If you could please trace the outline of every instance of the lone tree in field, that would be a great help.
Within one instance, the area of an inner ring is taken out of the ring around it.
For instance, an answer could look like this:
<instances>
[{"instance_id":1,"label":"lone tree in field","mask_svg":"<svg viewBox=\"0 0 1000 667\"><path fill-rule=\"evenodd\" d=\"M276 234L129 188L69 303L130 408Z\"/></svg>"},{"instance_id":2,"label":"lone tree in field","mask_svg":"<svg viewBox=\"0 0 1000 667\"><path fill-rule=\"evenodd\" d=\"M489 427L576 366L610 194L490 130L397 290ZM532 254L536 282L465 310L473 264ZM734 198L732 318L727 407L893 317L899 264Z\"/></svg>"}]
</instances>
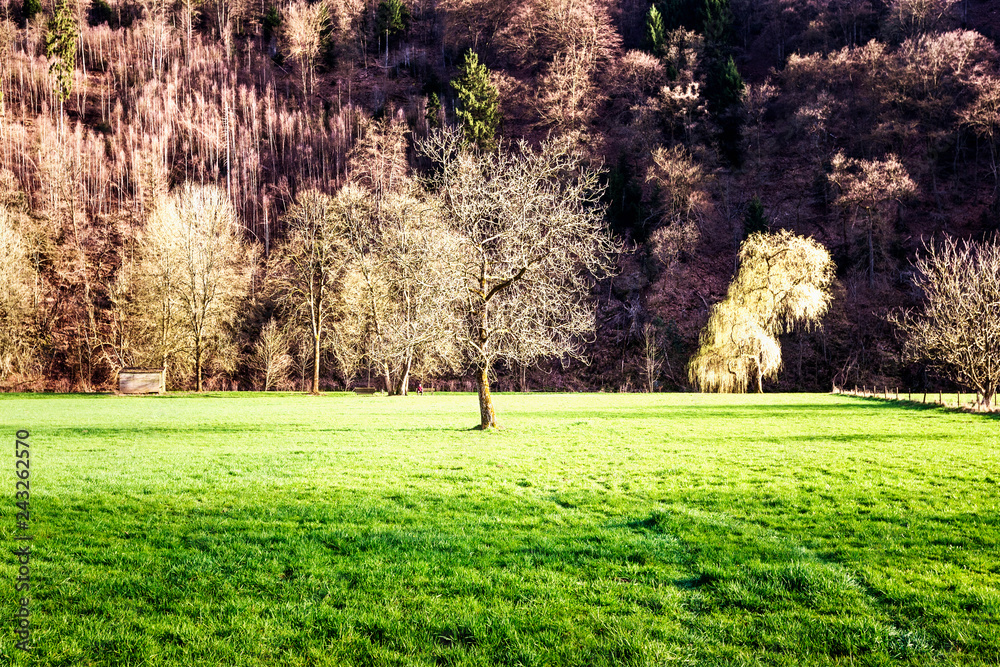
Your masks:
<instances>
[{"instance_id":1,"label":"lone tree in field","mask_svg":"<svg viewBox=\"0 0 1000 667\"><path fill-rule=\"evenodd\" d=\"M352 202L343 195L335 198L315 190L302 192L284 217L288 230L287 240L278 254L278 265L275 272L279 298L289 309L307 322L313 359L311 392L319 393L322 343L338 305L340 283L347 264L346 221Z\"/></svg>"},{"instance_id":2,"label":"lone tree in field","mask_svg":"<svg viewBox=\"0 0 1000 667\"><path fill-rule=\"evenodd\" d=\"M781 367L781 351L777 336L800 324L813 325L826 313L831 299L830 289L835 269L828 251L819 242L784 231L773 234L754 233L745 240L739 252L740 266L724 300L713 307L707 324L701 334L699 350L689 365L689 379L702 391L745 392L750 382L754 381L758 392L762 392L762 379L776 376Z\"/></svg>"},{"instance_id":3,"label":"lone tree in field","mask_svg":"<svg viewBox=\"0 0 1000 667\"><path fill-rule=\"evenodd\" d=\"M898 312L889 318L906 334L906 351L912 360L926 362L932 369L977 392L984 406L989 409L1000 386L1000 244L996 238L991 242L959 241L946 236L940 243L927 243L926 252L915 261L916 274L915 284L923 293L925 301L922 309Z\"/></svg>"},{"instance_id":4,"label":"lone tree in field","mask_svg":"<svg viewBox=\"0 0 1000 667\"><path fill-rule=\"evenodd\" d=\"M477 377L482 429L498 426L490 391L490 371L498 360L526 366L543 358L580 355L581 342L595 331L595 312L588 299L594 276L605 276L611 273L620 249L604 223L599 175L558 143L545 142L536 152L521 142L513 152L475 153L464 147L457 131L434 132L420 147L437 167L428 184L440 197L444 219L457 238L450 269L461 279L463 293L459 307L462 322L456 336Z\"/></svg>"}]
</instances>

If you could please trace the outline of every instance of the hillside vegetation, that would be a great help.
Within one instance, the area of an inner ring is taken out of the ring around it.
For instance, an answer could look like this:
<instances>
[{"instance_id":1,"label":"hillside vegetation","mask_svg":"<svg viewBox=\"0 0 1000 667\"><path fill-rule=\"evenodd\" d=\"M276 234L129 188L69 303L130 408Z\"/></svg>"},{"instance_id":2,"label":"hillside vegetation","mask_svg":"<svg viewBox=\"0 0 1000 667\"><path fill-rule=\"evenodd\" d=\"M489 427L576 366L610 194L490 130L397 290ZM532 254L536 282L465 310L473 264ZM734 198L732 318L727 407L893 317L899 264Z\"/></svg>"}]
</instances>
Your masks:
<instances>
[{"instance_id":1,"label":"hillside vegetation","mask_svg":"<svg viewBox=\"0 0 1000 667\"><path fill-rule=\"evenodd\" d=\"M360 188L383 216L383 201L409 212L426 199L421 179L433 165L416 147L437 126L461 123L485 149L551 141L602 173L600 187L606 222L630 250L619 258L616 274L593 285L598 330L583 357L495 367L501 387L596 388L688 388L687 367L712 305L725 295L741 241L752 231L787 229L814 238L829 248L837 267L834 299L821 327L782 335L784 368L770 388L813 389L853 384L948 387L920 367L902 363L897 335L884 316L890 308L914 302L911 262L926 237L943 233L981 239L996 230L1000 203L1000 78L997 10L988 0L621 0L329 0L310 2L67 0L9 0L0 12L0 231L6 253L0 321L0 382L5 389L90 390L108 386L125 365L168 365L170 386L220 388L310 388L316 346L320 346L321 387L345 386L384 370L372 330L350 297L351 271L333 278L343 297L331 307L328 344L310 338L308 322L274 290L295 206L306 192L343 197L346 186ZM241 247L228 249L221 312L173 339L153 323L156 300L149 257L163 258L166 200L182 212L184 185L213 186L228 200L218 214ZM412 377L443 382L463 378L463 365L437 349L413 363Z\"/></svg>"}]
</instances>

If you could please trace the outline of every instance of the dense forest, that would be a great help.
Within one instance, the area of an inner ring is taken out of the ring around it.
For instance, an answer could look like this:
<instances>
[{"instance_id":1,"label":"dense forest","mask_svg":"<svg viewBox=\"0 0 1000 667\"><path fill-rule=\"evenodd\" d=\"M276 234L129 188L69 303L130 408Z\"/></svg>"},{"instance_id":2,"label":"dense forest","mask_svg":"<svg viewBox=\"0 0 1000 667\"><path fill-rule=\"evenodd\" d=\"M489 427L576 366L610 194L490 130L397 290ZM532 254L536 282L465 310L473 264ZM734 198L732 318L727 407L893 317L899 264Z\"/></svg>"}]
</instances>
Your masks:
<instances>
[{"instance_id":1,"label":"dense forest","mask_svg":"<svg viewBox=\"0 0 1000 667\"><path fill-rule=\"evenodd\" d=\"M8 0L0 12L0 233L6 254L0 276L0 387L10 391L90 391L110 388L121 367L166 365L171 389L302 389L416 381L466 389L468 367L440 335L443 284L430 279L449 239L431 219L440 213L428 189L436 167L425 144L440 128L460 127L483 154L562 155L578 173L596 174L586 193L620 242L616 268L588 285L598 325L578 355L513 356L493 366L500 389L690 390L687 368L712 305L725 296L742 242L751 232L789 230L824 244L836 264L832 306L820 325L782 335L783 371L765 389L824 390L836 383L947 388L945 381L902 359L899 337L886 314L917 301L912 263L928 238L945 233L976 240L994 235L1000 220L1000 8L988 0L569 0L261 0ZM184 303L166 294L186 237L207 233L214 281L189 317L174 320ZM297 258L320 247L331 259L311 268L331 295L327 302L294 299ZM402 294L425 311L404 313L411 333L402 347L385 329ZM311 219L342 212L341 238L317 242ZM379 232L375 236L353 217L362 208ZM394 375L387 360L405 358L405 370Z\"/></svg>"}]
</instances>

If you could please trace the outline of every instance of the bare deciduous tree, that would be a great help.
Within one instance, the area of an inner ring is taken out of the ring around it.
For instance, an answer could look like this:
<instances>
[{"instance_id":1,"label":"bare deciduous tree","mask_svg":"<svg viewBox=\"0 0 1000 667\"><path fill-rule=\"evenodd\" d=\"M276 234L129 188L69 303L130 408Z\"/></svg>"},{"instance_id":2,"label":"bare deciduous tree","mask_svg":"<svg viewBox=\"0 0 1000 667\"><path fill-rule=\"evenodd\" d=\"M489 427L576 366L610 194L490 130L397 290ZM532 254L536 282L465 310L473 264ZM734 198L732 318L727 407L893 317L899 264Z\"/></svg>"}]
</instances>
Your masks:
<instances>
[{"instance_id":1,"label":"bare deciduous tree","mask_svg":"<svg viewBox=\"0 0 1000 667\"><path fill-rule=\"evenodd\" d=\"M144 265L152 268L153 288L156 296L150 316L161 319L165 346L178 331L182 337L184 349L192 359L196 391L203 391L203 372L206 360L226 361L230 347L230 326L235 316L237 306L246 295L254 262L254 249L243 246L232 205L223 191L215 186L186 183L164 200L147 225L145 242L143 247ZM164 309L157 312L156 305Z\"/></svg>"},{"instance_id":2,"label":"bare deciduous tree","mask_svg":"<svg viewBox=\"0 0 1000 667\"><path fill-rule=\"evenodd\" d=\"M886 26L890 32L904 36L911 36L916 34L934 31L941 27L948 15L962 0L891 0L886 20Z\"/></svg>"},{"instance_id":3,"label":"bare deciduous tree","mask_svg":"<svg viewBox=\"0 0 1000 667\"><path fill-rule=\"evenodd\" d=\"M14 215L10 214L4 206L0 204L0 247L4 252L3 262L0 262L0 380L5 380L13 373L25 374L30 370L37 351L37 342L35 317L38 305L37 274L30 258L30 249L17 227Z\"/></svg>"},{"instance_id":4,"label":"bare deciduous tree","mask_svg":"<svg viewBox=\"0 0 1000 667\"><path fill-rule=\"evenodd\" d=\"M578 46L556 55L541 80L536 105L543 124L552 126L561 132L580 131L592 120L598 107L605 97L604 93L594 86L593 75L597 63L592 50L584 46Z\"/></svg>"},{"instance_id":5,"label":"bare deciduous tree","mask_svg":"<svg viewBox=\"0 0 1000 667\"><path fill-rule=\"evenodd\" d=\"M261 374L263 381L263 391L268 391L286 378L292 366L292 359L288 351L288 338L286 333L272 317L261 329L259 337L255 345L252 360L255 368Z\"/></svg>"},{"instance_id":6,"label":"bare deciduous tree","mask_svg":"<svg viewBox=\"0 0 1000 667\"><path fill-rule=\"evenodd\" d=\"M904 166L895 155L890 154L885 160L858 160L847 158L840 151L832 159L833 172L828 178L841 190L836 201L839 205L853 212L856 219L858 211L865 213L861 223L865 229L867 240L869 285L874 285L875 263L875 239L884 235L884 229L889 220L885 207L916 194L917 188Z\"/></svg>"},{"instance_id":7,"label":"bare deciduous tree","mask_svg":"<svg viewBox=\"0 0 1000 667\"><path fill-rule=\"evenodd\" d=\"M406 396L412 371L424 375L436 372L454 370L458 356L454 340L457 323L457 301L462 285L450 270L449 259L455 252L455 237L444 225L437 201L415 193L393 193L385 197L378 213L367 217L355 215L349 222L349 231L364 294L361 305L367 321L366 353L372 363L384 377L388 393Z\"/></svg>"},{"instance_id":8,"label":"bare deciduous tree","mask_svg":"<svg viewBox=\"0 0 1000 667\"><path fill-rule=\"evenodd\" d=\"M289 5L283 21L283 35L290 56L298 63L302 79L303 97L315 87L315 68L323 49L324 34L330 22L330 13L326 2L321 1L311 5L305 0L300 0Z\"/></svg>"},{"instance_id":9,"label":"bare deciduous tree","mask_svg":"<svg viewBox=\"0 0 1000 667\"><path fill-rule=\"evenodd\" d=\"M708 322L701 335L700 349L689 364L689 378L701 391L745 392L751 380L755 381L757 391L762 392L762 379L775 376L781 367L781 351L777 336L798 324L814 324L826 313L831 299L830 289L834 273L834 266L825 247L815 241L784 230L774 234L754 233L745 240L739 252L740 266L724 300L713 306Z\"/></svg>"},{"instance_id":10,"label":"bare deciduous tree","mask_svg":"<svg viewBox=\"0 0 1000 667\"><path fill-rule=\"evenodd\" d=\"M961 124L972 129L977 135L986 139L990 150L990 166L994 181L994 193L1000 190L1000 168L997 157L997 143L1000 138L1000 78L993 76L983 76L974 80L974 88L977 94L975 101L959 113Z\"/></svg>"},{"instance_id":11,"label":"bare deciduous tree","mask_svg":"<svg viewBox=\"0 0 1000 667\"><path fill-rule=\"evenodd\" d=\"M357 141L348 156L350 173L352 181L369 191L374 198L376 209L388 194L406 189L409 185L406 134L409 132L404 112L400 110L390 120L364 123L363 134Z\"/></svg>"},{"instance_id":12,"label":"bare deciduous tree","mask_svg":"<svg viewBox=\"0 0 1000 667\"><path fill-rule=\"evenodd\" d=\"M1000 245L996 238L988 242L960 241L947 236L941 241L927 243L924 254L915 261L916 274L915 285L923 292L924 302L922 309L896 312L890 318L906 336L906 350L910 359L928 363L930 367L960 384L976 391L984 406L989 409L1000 386Z\"/></svg>"},{"instance_id":13,"label":"bare deciduous tree","mask_svg":"<svg viewBox=\"0 0 1000 667\"><path fill-rule=\"evenodd\" d=\"M339 283L347 268L347 246L345 242L346 219L350 214L355 203L344 191L335 198L315 190L309 190L300 194L284 218L288 228L288 236L283 248L277 253L276 284L280 299L292 311L307 321L313 356L311 392L318 393L320 386L321 347L331 321L339 306Z\"/></svg>"},{"instance_id":14,"label":"bare deciduous tree","mask_svg":"<svg viewBox=\"0 0 1000 667\"><path fill-rule=\"evenodd\" d=\"M482 429L498 426L490 390L490 371L498 360L521 365L545 358L581 354L581 341L595 331L595 312L589 301L591 277L610 274L620 248L607 229L599 201L602 190L597 172L585 166L581 158L567 151L564 144L545 142L536 152L521 142L513 152L500 151L478 155L463 149L460 135L453 130L434 133L420 148L438 167L428 182L440 197L445 218L457 240L452 268L463 284L458 340L477 376Z\"/></svg>"},{"instance_id":15,"label":"bare deciduous tree","mask_svg":"<svg viewBox=\"0 0 1000 667\"><path fill-rule=\"evenodd\" d=\"M647 393L653 393L655 390L659 373L662 366L662 358L656 338L657 335L656 328L652 323L648 322L643 325L642 331L643 359L643 372Z\"/></svg>"}]
</instances>

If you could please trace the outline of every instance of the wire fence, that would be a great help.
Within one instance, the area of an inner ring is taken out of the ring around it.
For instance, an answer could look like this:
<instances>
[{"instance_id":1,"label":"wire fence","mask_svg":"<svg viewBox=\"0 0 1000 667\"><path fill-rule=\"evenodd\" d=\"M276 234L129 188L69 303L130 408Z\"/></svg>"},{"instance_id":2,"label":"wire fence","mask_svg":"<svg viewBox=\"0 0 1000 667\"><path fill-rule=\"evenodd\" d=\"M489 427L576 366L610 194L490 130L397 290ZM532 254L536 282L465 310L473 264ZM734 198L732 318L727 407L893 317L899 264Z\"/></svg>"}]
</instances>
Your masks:
<instances>
[{"instance_id":1,"label":"wire fence","mask_svg":"<svg viewBox=\"0 0 1000 667\"><path fill-rule=\"evenodd\" d=\"M987 407L980 394L976 393L946 392L942 390L934 391L913 391L909 389L902 390L897 387L881 386L856 386L850 388L834 385L832 393L836 394L889 401L901 401L913 403L936 405L978 412L996 410L996 406Z\"/></svg>"}]
</instances>

